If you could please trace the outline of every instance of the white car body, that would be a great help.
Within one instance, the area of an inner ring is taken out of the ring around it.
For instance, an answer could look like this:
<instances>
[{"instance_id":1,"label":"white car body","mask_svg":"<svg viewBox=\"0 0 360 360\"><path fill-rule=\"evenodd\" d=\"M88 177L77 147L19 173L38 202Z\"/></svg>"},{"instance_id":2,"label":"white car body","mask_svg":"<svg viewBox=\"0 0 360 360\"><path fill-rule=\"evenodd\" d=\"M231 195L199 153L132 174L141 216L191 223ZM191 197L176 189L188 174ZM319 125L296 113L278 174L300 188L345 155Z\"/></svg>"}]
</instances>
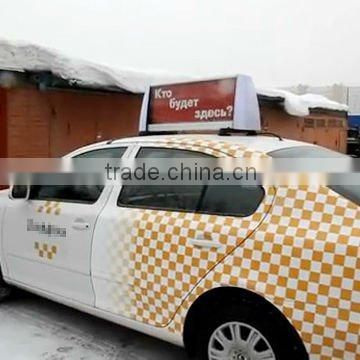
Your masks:
<instances>
[{"instance_id":1,"label":"white car body","mask_svg":"<svg viewBox=\"0 0 360 360\"><path fill-rule=\"evenodd\" d=\"M126 244L114 245L121 254L115 261L110 248L112 243L109 239L114 235L113 241L120 242L128 236L129 229L126 217L131 215L132 210L120 208L116 203L122 187L107 185L99 198L92 206L76 203L66 202L58 203L33 200L25 201L9 199L9 190L0 191L0 259L4 280L8 283L80 310L178 345L183 346L182 324L179 328L171 324L185 318L188 308L180 310L180 304L188 299L189 294L183 292L176 302L165 311L156 311L166 296L167 302L171 298L170 293L165 291L162 299L148 292L143 294L144 307L142 315L132 310L133 303L140 305L140 297L134 300L133 289L128 280L128 267L132 265L130 260L126 261L124 254L131 251ZM188 135L184 136L154 136L117 140L110 143L104 142L79 149L65 157L70 158L95 150L122 147L128 147L122 158L133 159L141 147L160 147L166 142L174 141L173 148L181 148L180 143L204 142L204 147L209 143L223 142L231 146L239 145L252 151L265 154L272 151L288 148L309 145L299 142L288 140L280 141L276 138L259 136L247 137L240 136L222 137L211 135ZM34 225L42 224L56 226L57 230L66 230L66 235L62 237L54 237L34 231L28 231L27 224L30 218ZM247 279L239 279L238 286L247 288L272 300L261 287L248 287ZM326 345L322 345L313 358L324 357L328 352ZM345 200L341 200L355 215L358 220L359 209L355 210ZM344 355L352 353L341 343L338 347ZM313 351L314 342L304 342L308 352ZM283 311L291 323L297 323L286 311ZM353 336L345 341L356 347ZM198 275L197 283L209 275ZM353 236L349 241L354 243L360 239ZM214 284L213 289L228 283ZM285 303L277 307L282 310L286 307ZM297 327L299 334L306 330ZM324 330L332 334L332 330L327 328ZM189 292L195 289L195 285L190 287ZM159 269L155 268L155 277ZM118 302L114 305L114 296ZM315 339L315 343L323 340ZM127 273L122 277L123 270ZM161 282L160 287L165 285Z\"/></svg>"}]
</instances>

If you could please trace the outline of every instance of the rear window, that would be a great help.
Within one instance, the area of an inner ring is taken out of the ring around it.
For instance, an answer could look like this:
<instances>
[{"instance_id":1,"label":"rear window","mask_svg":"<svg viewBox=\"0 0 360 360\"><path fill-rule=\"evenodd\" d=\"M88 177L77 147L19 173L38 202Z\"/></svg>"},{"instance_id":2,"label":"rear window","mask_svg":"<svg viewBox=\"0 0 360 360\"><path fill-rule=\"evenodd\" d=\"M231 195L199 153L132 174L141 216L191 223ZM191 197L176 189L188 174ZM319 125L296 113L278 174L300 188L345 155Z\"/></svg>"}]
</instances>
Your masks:
<instances>
[{"instance_id":1,"label":"rear window","mask_svg":"<svg viewBox=\"0 0 360 360\"><path fill-rule=\"evenodd\" d=\"M337 158L335 157L342 158L347 157L346 155L324 148L312 146L301 146L297 147L293 147L278 150L268 153L268 155L274 158Z\"/></svg>"},{"instance_id":2,"label":"rear window","mask_svg":"<svg viewBox=\"0 0 360 360\"><path fill-rule=\"evenodd\" d=\"M312 146L302 146L298 147L289 148L278 150L268 153L268 155L274 158L310 158L347 158L347 155L342 154L328 149ZM328 187L332 189L332 190L360 206L360 185L334 185ZM350 174L344 174L349 181L349 176L355 176ZM351 183L356 183L355 180Z\"/></svg>"},{"instance_id":3,"label":"rear window","mask_svg":"<svg viewBox=\"0 0 360 360\"><path fill-rule=\"evenodd\" d=\"M330 186L331 189L341 195L358 205L360 206L360 185L333 185L335 186Z\"/></svg>"}]
</instances>

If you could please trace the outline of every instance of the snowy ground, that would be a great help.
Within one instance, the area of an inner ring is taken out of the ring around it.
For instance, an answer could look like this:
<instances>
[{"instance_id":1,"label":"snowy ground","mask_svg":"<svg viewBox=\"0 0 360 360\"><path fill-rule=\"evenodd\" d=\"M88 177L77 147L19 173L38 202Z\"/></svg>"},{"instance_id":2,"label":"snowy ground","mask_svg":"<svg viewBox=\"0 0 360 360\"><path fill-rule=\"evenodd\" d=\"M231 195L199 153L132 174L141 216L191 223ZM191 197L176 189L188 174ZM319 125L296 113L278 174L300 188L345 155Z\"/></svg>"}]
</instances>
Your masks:
<instances>
[{"instance_id":1,"label":"snowy ground","mask_svg":"<svg viewBox=\"0 0 360 360\"><path fill-rule=\"evenodd\" d=\"M134 360L186 360L185 352L181 349L163 342L91 316L41 298L28 294L21 295L14 299L0 305L0 353L2 359L21 360Z\"/></svg>"}]
</instances>

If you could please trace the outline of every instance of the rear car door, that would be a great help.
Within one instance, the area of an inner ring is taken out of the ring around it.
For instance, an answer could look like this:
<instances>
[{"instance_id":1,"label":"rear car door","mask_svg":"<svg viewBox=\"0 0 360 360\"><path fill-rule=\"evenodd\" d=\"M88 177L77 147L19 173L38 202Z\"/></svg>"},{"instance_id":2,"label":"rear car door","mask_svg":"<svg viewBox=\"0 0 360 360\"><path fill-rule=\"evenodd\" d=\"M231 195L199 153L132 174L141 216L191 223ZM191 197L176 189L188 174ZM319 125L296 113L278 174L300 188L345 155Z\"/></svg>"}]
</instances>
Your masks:
<instances>
[{"instance_id":1,"label":"rear car door","mask_svg":"<svg viewBox=\"0 0 360 360\"><path fill-rule=\"evenodd\" d=\"M94 250L98 255L93 257L94 281L96 291L97 307L155 326L164 326L169 323L183 301L201 279L220 261L259 226L268 212L273 200L273 194L260 187L229 186L219 187L209 186L204 190L203 186L155 185L140 186L126 185L113 191L107 207L101 215L95 238ZM161 162L161 157L171 158L202 157L209 156L200 151L191 151L180 148L164 148L147 146L140 149L136 157L157 159ZM98 239L107 239L107 247L101 246Z\"/></svg>"}]
</instances>

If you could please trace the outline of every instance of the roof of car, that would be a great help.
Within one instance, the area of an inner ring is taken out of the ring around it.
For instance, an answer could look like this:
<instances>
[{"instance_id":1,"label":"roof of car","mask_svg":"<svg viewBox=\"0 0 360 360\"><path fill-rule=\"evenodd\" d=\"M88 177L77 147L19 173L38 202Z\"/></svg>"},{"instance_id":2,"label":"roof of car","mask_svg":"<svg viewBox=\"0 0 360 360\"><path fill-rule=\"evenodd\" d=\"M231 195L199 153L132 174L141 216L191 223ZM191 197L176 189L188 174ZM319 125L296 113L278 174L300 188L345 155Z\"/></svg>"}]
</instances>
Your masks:
<instances>
[{"instance_id":1,"label":"roof of car","mask_svg":"<svg viewBox=\"0 0 360 360\"><path fill-rule=\"evenodd\" d=\"M303 146L317 146L311 144L287 139L279 140L279 138L270 136L222 136L211 134L188 134L184 135L161 135L132 137L119 139L92 144L77 150L67 156L72 156L76 153L77 154L87 151L109 147L115 147L123 144L160 143L166 141L176 141L187 140L191 141L195 140L210 141L218 141L232 144L236 143L252 150L266 153L287 148Z\"/></svg>"}]
</instances>

